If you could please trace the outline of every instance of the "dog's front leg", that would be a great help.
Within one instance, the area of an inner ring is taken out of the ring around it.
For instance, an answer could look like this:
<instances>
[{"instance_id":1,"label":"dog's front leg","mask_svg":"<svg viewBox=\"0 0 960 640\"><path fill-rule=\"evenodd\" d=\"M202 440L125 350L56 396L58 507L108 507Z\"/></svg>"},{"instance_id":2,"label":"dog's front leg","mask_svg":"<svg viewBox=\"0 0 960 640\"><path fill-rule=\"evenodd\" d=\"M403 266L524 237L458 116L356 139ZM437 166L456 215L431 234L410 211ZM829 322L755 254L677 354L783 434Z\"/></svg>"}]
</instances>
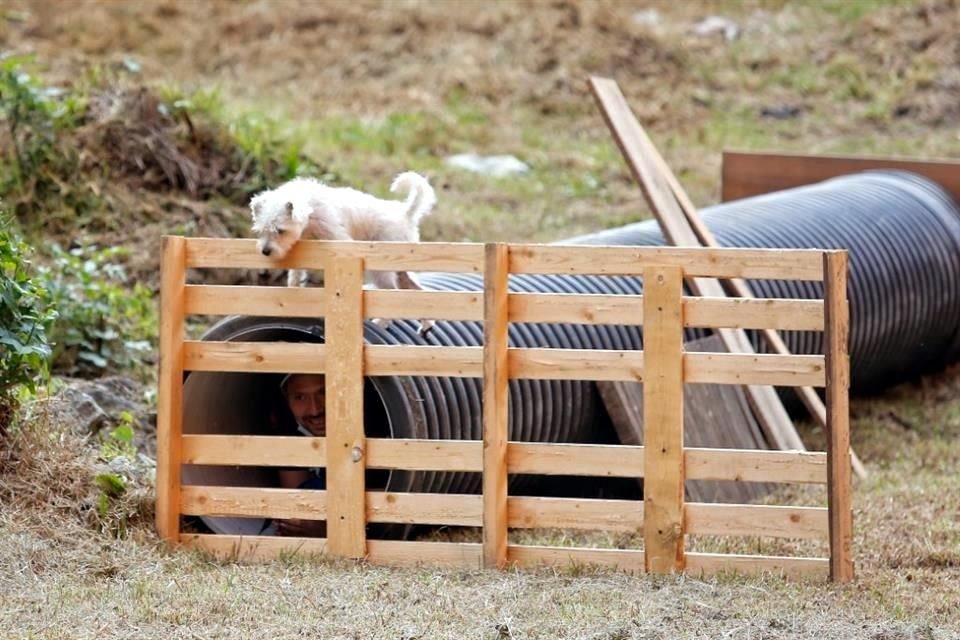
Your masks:
<instances>
[{"instance_id":1,"label":"dog's front leg","mask_svg":"<svg viewBox=\"0 0 960 640\"><path fill-rule=\"evenodd\" d=\"M396 273L396 281L400 288L412 290L426 290L412 274L406 271L401 271ZM432 329L435 323L433 320L420 320L420 325L418 329L418 335L423 336Z\"/></svg>"},{"instance_id":2,"label":"dog's front leg","mask_svg":"<svg viewBox=\"0 0 960 640\"><path fill-rule=\"evenodd\" d=\"M303 287L307 286L308 278L308 274L306 270L300 269L289 269L287 275L287 286L292 287Z\"/></svg>"}]
</instances>

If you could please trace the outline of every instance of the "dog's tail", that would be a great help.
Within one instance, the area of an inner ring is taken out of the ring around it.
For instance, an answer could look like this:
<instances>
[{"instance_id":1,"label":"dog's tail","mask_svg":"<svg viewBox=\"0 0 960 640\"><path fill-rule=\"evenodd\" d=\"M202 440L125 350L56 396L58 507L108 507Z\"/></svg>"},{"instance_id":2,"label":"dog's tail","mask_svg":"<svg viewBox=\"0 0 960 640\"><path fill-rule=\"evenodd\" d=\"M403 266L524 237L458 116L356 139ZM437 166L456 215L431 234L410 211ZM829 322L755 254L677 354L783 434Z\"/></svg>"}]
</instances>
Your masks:
<instances>
[{"instance_id":1,"label":"dog's tail","mask_svg":"<svg viewBox=\"0 0 960 640\"><path fill-rule=\"evenodd\" d=\"M420 219L429 214L436 203L436 196L434 190L429 183L426 178L414 172L405 172L398 175L394 180L390 188L391 192L395 193L402 190L408 193L406 200L406 215L415 225Z\"/></svg>"}]
</instances>

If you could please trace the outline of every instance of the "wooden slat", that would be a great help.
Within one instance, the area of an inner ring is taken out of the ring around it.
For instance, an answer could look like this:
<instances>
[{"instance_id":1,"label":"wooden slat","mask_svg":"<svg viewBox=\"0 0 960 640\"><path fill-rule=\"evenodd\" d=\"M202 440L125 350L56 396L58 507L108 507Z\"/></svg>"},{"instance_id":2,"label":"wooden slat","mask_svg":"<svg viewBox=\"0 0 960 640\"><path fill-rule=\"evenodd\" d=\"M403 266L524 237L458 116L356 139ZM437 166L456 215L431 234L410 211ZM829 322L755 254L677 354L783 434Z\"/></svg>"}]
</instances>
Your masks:
<instances>
[{"instance_id":1,"label":"wooden slat","mask_svg":"<svg viewBox=\"0 0 960 640\"><path fill-rule=\"evenodd\" d=\"M643 525L643 501L586 499L542 497L509 497L508 502L508 514L510 528L551 528L612 531L629 533L639 531Z\"/></svg>"},{"instance_id":2,"label":"wooden slat","mask_svg":"<svg viewBox=\"0 0 960 640\"><path fill-rule=\"evenodd\" d=\"M397 439L381 438L371 438L367 441L367 468L387 468L407 470L425 470L478 472L482 471L482 441Z\"/></svg>"},{"instance_id":3,"label":"wooden slat","mask_svg":"<svg viewBox=\"0 0 960 640\"><path fill-rule=\"evenodd\" d=\"M508 446L507 463L509 473L514 474L520 473L550 475L578 475L604 477L642 477L644 473L644 447L637 446L581 444L533 443L511 441Z\"/></svg>"},{"instance_id":4,"label":"wooden slat","mask_svg":"<svg viewBox=\"0 0 960 640\"><path fill-rule=\"evenodd\" d=\"M326 466L326 438L306 438L299 436L199 435L185 434L182 439L182 461L186 464L265 466L321 467Z\"/></svg>"},{"instance_id":5,"label":"wooden slat","mask_svg":"<svg viewBox=\"0 0 960 640\"><path fill-rule=\"evenodd\" d=\"M615 81L607 78L590 77L590 86L606 122L637 180L650 207L669 242L682 248L700 247L701 241L681 205L682 190L653 143L634 115ZM774 388L769 383L745 386L747 398L754 410L771 446L780 449L803 449L804 445ZM743 330L723 328L718 331L727 351L734 353L750 353L754 351L753 346ZM719 280L700 277L689 280L690 289L698 296L725 297L725 292ZM746 273L709 274L725 278L750 278ZM818 274L811 279L822 280L823 274L822 265L810 265L811 271ZM701 248L702 251L723 251L715 248Z\"/></svg>"},{"instance_id":6,"label":"wooden slat","mask_svg":"<svg viewBox=\"0 0 960 640\"><path fill-rule=\"evenodd\" d=\"M753 450L721 449L700 449L686 448L685 453L685 464L687 480L726 480L744 482L770 482L826 484L826 454L822 452L792 452Z\"/></svg>"},{"instance_id":7,"label":"wooden slat","mask_svg":"<svg viewBox=\"0 0 960 640\"><path fill-rule=\"evenodd\" d=\"M176 542L179 536L180 522L179 502L180 490L181 437L183 416L182 397L182 385L184 366L184 292L186 273L186 241L182 237L164 236L163 242L161 269L159 346L160 356L158 387L156 503L155 521L159 537L168 542Z\"/></svg>"},{"instance_id":8,"label":"wooden slat","mask_svg":"<svg viewBox=\"0 0 960 640\"><path fill-rule=\"evenodd\" d=\"M808 575L826 575L828 568L828 559L822 558L767 556L751 556L689 552L686 556L686 573L693 575L709 575L730 572L753 575L768 573L782 574L792 577Z\"/></svg>"},{"instance_id":9,"label":"wooden slat","mask_svg":"<svg viewBox=\"0 0 960 640\"><path fill-rule=\"evenodd\" d=\"M327 345L307 342L290 343L280 342L230 342L189 340L184 342L184 369L191 371L217 371L270 373L323 373L326 365Z\"/></svg>"},{"instance_id":10,"label":"wooden slat","mask_svg":"<svg viewBox=\"0 0 960 640\"><path fill-rule=\"evenodd\" d=\"M682 355L686 382L751 385L766 384L793 386L809 384L823 387L825 380L823 355L796 355L784 356L769 354L692 353ZM644 352L594 349L510 348L509 352L510 378L543 379L612 380L644 382Z\"/></svg>"},{"instance_id":11,"label":"wooden slat","mask_svg":"<svg viewBox=\"0 0 960 640\"><path fill-rule=\"evenodd\" d=\"M181 489L182 510L185 515L204 516L239 516L286 519L294 518L299 519L322 520L326 519L326 491L254 487L232 487L187 485Z\"/></svg>"},{"instance_id":12,"label":"wooden slat","mask_svg":"<svg viewBox=\"0 0 960 640\"><path fill-rule=\"evenodd\" d=\"M189 533L180 535L180 541L183 546L202 550L218 558L232 561L251 562L259 562L276 559L281 556L292 556L296 555L310 557L323 555L327 552L328 540L323 538L306 538L275 536L251 536L204 534Z\"/></svg>"},{"instance_id":13,"label":"wooden slat","mask_svg":"<svg viewBox=\"0 0 960 640\"><path fill-rule=\"evenodd\" d=\"M955 200L960 201L960 162L953 160L914 160L903 158L856 156L791 154L760 152L723 151L721 197L726 201L753 196L814 183L835 177L875 169L896 169L909 171L927 177L949 191Z\"/></svg>"},{"instance_id":14,"label":"wooden slat","mask_svg":"<svg viewBox=\"0 0 960 640\"><path fill-rule=\"evenodd\" d=\"M410 346L406 345L368 345L365 350L364 368L367 375L417 375L463 377L482 377L483 367L483 347Z\"/></svg>"},{"instance_id":15,"label":"wooden slat","mask_svg":"<svg viewBox=\"0 0 960 640\"><path fill-rule=\"evenodd\" d=\"M625 351L589 349L531 348L509 348L508 359L511 378L601 380L610 379L643 381L644 353L639 351Z\"/></svg>"},{"instance_id":16,"label":"wooden slat","mask_svg":"<svg viewBox=\"0 0 960 640\"><path fill-rule=\"evenodd\" d=\"M828 440L827 454L830 521L830 576L833 581L844 583L854 578L852 552L853 523L852 518L849 418L849 357L848 353L849 323L846 281L847 275L847 252L833 251L824 255L826 315L825 348L827 363L826 425Z\"/></svg>"},{"instance_id":17,"label":"wooden slat","mask_svg":"<svg viewBox=\"0 0 960 640\"><path fill-rule=\"evenodd\" d=\"M366 270L400 270L481 273L483 262L483 245L474 243L449 243L355 242L301 241L290 251L284 260L276 261L266 257L256 250L256 240L249 239L189 238L187 246L187 266L193 268L288 269L292 268L323 269L332 256L363 259Z\"/></svg>"},{"instance_id":18,"label":"wooden slat","mask_svg":"<svg viewBox=\"0 0 960 640\"><path fill-rule=\"evenodd\" d=\"M763 536L785 538L826 539L828 531L827 508L757 505L741 505L702 503L686 503L685 508L684 530L686 534L738 536Z\"/></svg>"},{"instance_id":19,"label":"wooden slat","mask_svg":"<svg viewBox=\"0 0 960 640\"><path fill-rule=\"evenodd\" d=\"M322 318L326 313L324 289L317 287L297 287L218 285L186 285L185 313L204 315L234 315ZM482 294L477 292L394 290L364 290L364 318L403 318L418 317L449 320L480 320L482 316Z\"/></svg>"},{"instance_id":20,"label":"wooden slat","mask_svg":"<svg viewBox=\"0 0 960 640\"><path fill-rule=\"evenodd\" d=\"M365 466L363 374L363 311L362 307L363 261L359 258L343 258L338 256L331 259L325 273L328 315L325 325L326 340L330 355L326 375L327 470L326 475L329 516L327 526L330 554L344 557L361 558L366 555Z\"/></svg>"},{"instance_id":21,"label":"wooden slat","mask_svg":"<svg viewBox=\"0 0 960 640\"><path fill-rule=\"evenodd\" d=\"M636 573L644 572L645 553L641 550L584 548L527 545L509 545L508 550L508 563L520 567L561 566L575 566L602 567Z\"/></svg>"},{"instance_id":22,"label":"wooden slat","mask_svg":"<svg viewBox=\"0 0 960 640\"><path fill-rule=\"evenodd\" d=\"M187 285L185 293L185 313L216 316L225 315L234 315L302 317L318 318L325 316L325 295L322 288L299 287L278 287L227 285Z\"/></svg>"},{"instance_id":23,"label":"wooden slat","mask_svg":"<svg viewBox=\"0 0 960 640\"><path fill-rule=\"evenodd\" d=\"M823 329L823 300L767 299L743 299L684 297L684 327L729 327L755 329L770 328L804 331L819 331ZM623 295L528 293L511 293L509 299L509 318L511 322L564 323L615 325L642 325L642 295Z\"/></svg>"},{"instance_id":24,"label":"wooden slat","mask_svg":"<svg viewBox=\"0 0 960 640\"><path fill-rule=\"evenodd\" d=\"M649 372L644 384L644 441L645 445L644 508L644 544L647 571L658 573L669 573L682 570L684 563L683 509L684 491L683 442L683 388L684 376L682 355L683 347L682 316L682 274L679 268L651 267L644 271L644 346Z\"/></svg>"},{"instance_id":25,"label":"wooden slat","mask_svg":"<svg viewBox=\"0 0 960 640\"><path fill-rule=\"evenodd\" d=\"M630 275L640 275L645 268L653 265L682 268L685 277L694 277L802 280L820 281L823 277L822 264L818 250L798 249L761 249L733 248L715 249L691 247L646 247L562 245L531 245L511 244L511 273Z\"/></svg>"},{"instance_id":26,"label":"wooden slat","mask_svg":"<svg viewBox=\"0 0 960 640\"><path fill-rule=\"evenodd\" d=\"M381 522L476 527L481 526L483 512L482 495L379 492L367 492L367 518L369 522Z\"/></svg>"},{"instance_id":27,"label":"wooden slat","mask_svg":"<svg viewBox=\"0 0 960 640\"><path fill-rule=\"evenodd\" d=\"M483 554L485 566L500 568L505 566L507 558L507 495L508 487L507 458L509 430L508 395L509 370L508 365L508 283L510 256L508 246L501 244L487 244L486 249L485 275L483 375Z\"/></svg>"},{"instance_id":28,"label":"wooden slat","mask_svg":"<svg viewBox=\"0 0 960 640\"><path fill-rule=\"evenodd\" d=\"M427 565L432 566L452 567L478 569L482 566L482 545L478 543L468 543L417 541L369 540L367 560L372 563L391 566L406 567Z\"/></svg>"},{"instance_id":29,"label":"wooden slat","mask_svg":"<svg viewBox=\"0 0 960 640\"><path fill-rule=\"evenodd\" d=\"M685 381L689 383L708 383L758 385L799 386L804 385L825 386L825 366L824 357L819 355L738 354L730 353L685 353L684 358Z\"/></svg>"},{"instance_id":30,"label":"wooden slat","mask_svg":"<svg viewBox=\"0 0 960 640\"><path fill-rule=\"evenodd\" d=\"M482 292L391 290L379 290L367 289L364 293L365 318L419 318L470 321L479 321L483 318Z\"/></svg>"},{"instance_id":31,"label":"wooden slat","mask_svg":"<svg viewBox=\"0 0 960 640\"><path fill-rule=\"evenodd\" d=\"M736 298L688 297L684 299L684 327L723 327L747 329L772 329L806 331L821 331L824 327L824 308L822 300Z\"/></svg>"}]
</instances>

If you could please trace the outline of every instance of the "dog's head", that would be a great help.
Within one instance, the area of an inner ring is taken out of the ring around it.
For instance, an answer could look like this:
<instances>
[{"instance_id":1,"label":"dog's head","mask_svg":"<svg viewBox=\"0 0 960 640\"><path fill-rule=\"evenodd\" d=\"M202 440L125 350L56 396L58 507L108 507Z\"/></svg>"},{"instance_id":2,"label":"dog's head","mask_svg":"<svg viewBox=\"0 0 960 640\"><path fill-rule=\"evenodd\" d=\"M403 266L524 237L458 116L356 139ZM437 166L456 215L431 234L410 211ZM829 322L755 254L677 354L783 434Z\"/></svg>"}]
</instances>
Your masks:
<instances>
[{"instance_id":1,"label":"dog's head","mask_svg":"<svg viewBox=\"0 0 960 640\"><path fill-rule=\"evenodd\" d=\"M264 255L277 260L283 259L289 251L301 238L306 222L294 203L276 191L266 191L255 196L250 203L253 220L252 231L258 237L257 250Z\"/></svg>"}]
</instances>

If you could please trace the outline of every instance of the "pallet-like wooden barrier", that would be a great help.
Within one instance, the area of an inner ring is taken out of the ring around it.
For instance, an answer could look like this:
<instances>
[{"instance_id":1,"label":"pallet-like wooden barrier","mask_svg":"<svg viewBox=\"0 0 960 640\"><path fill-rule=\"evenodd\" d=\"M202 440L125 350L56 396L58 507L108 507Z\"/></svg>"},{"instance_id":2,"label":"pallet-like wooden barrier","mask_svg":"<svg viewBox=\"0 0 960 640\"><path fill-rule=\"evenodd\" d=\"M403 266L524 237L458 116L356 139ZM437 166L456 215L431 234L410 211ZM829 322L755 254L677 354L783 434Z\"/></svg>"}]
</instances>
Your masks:
<instances>
[{"instance_id":1,"label":"pallet-like wooden barrier","mask_svg":"<svg viewBox=\"0 0 960 640\"><path fill-rule=\"evenodd\" d=\"M599 564L637 571L708 573L720 570L822 572L839 582L853 578L848 391L846 256L845 251L557 246L511 244L301 243L280 266L324 270L324 288L188 285L187 269L278 267L256 252L253 240L164 237L162 268L161 356L158 417L157 530L163 539L243 558L271 557L286 551L317 552L384 563L501 567L564 563ZM826 453L685 448L682 438L684 383L755 384L826 387L829 438ZM183 379L186 371L326 373L327 379L327 438L183 434ZM645 446L528 443L508 441L507 381L518 378L643 381ZM363 431L363 377L391 375L483 377L483 441L367 439ZM191 314L324 317L326 343L188 341L184 319ZM684 327L716 327L824 331L825 354L793 355L684 352ZM514 322L644 325L644 351L509 347L506 328ZM685 503L684 482L695 479L826 484L827 507ZM326 491L181 485L181 465L326 466ZM483 347L363 344L363 319L376 317L483 321ZM508 473L643 477L643 501L508 496ZM821 280L823 300L724 299L683 296L682 280L693 277ZM628 275L644 277L643 296L508 293L508 276L517 273ZM321 519L327 522L327 539L182 533L182 515ZM825 539L829 544L829 558L686 553L685 537L691 534ZM366 469L483 472L482 495L403 493L365 490ZM484 273L483 292L363 290L364 269ZM510 528L551 528L643 532L644 549L602 549L511 544ZM366 524L381 522L483 527L481 544L367 539Z\"/></svg>"}]
</instances>

